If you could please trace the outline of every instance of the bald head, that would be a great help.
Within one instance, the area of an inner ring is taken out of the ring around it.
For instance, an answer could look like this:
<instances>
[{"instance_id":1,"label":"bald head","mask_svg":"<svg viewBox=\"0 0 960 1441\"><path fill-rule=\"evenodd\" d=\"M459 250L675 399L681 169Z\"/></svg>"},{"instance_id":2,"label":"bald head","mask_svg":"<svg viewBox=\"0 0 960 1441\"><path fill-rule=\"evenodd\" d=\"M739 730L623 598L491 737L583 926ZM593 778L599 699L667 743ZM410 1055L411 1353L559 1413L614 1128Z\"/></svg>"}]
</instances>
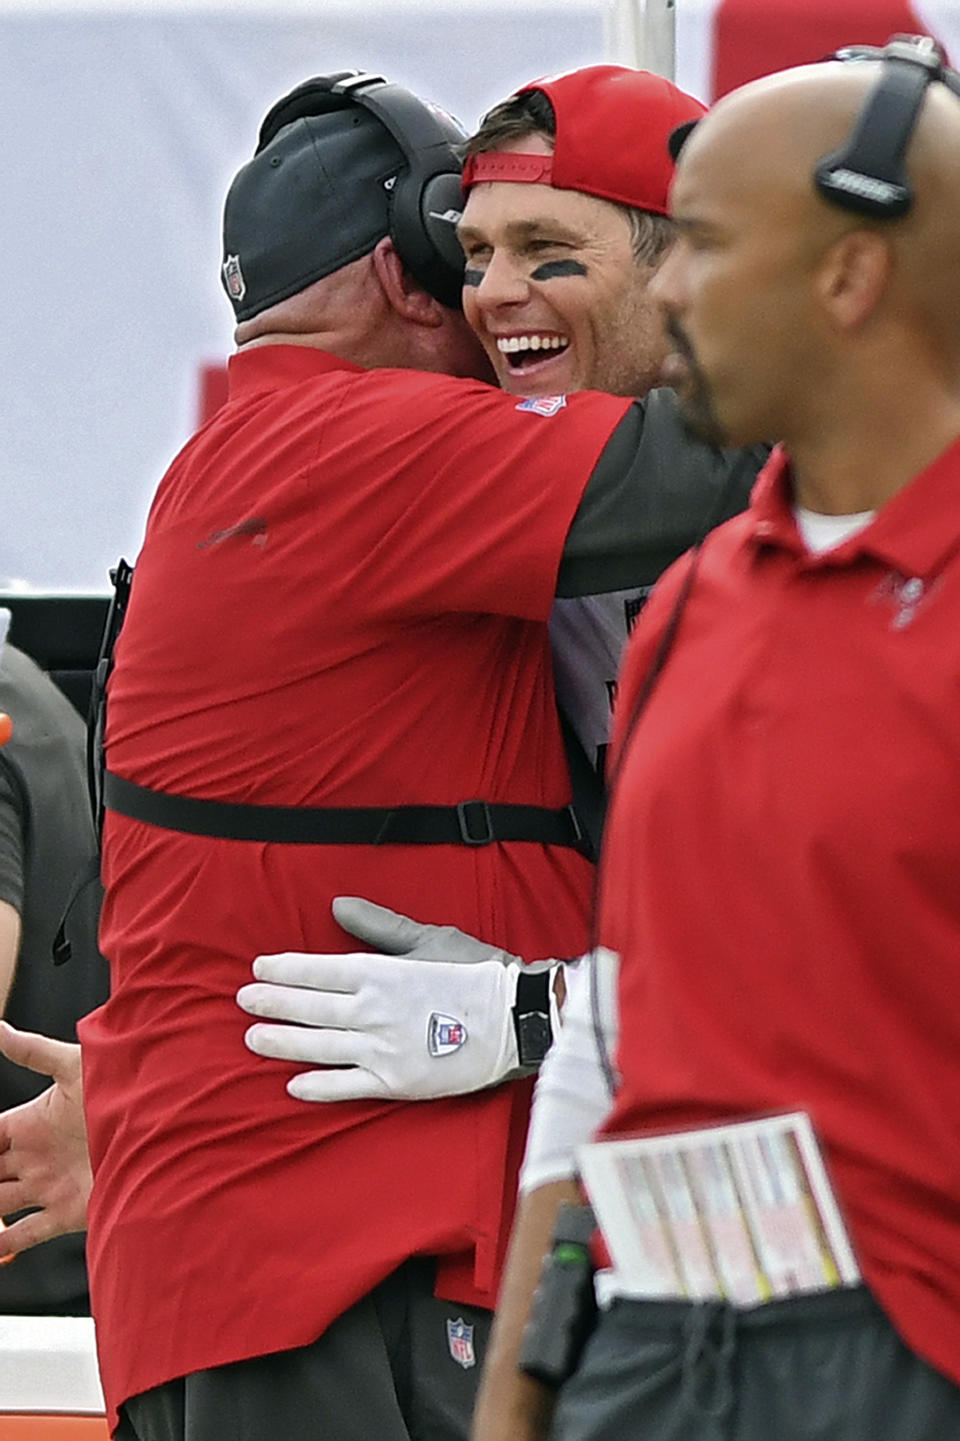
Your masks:
<instances>
[{"instance_id":1,"label":"bald head","mask_svg":"<svg viewBox=\"0 0 960 1441\"><path fill-rule=\"evenodd\" d=\"M915 195L910 212L900 220L872 219L843 209L820 194L813 179L820 159L845 145L867 97L882 76L881 62L825 63L786 71L755 82L725 97L695 131L681 157L681 172L690 166L708 170L765 199L769 214L794 227L806 253L823 253L839 237L857 229L871 229L887 241L895 258L894 281L885 294L893 306L909 305L914 323L940 332L945 346L960 351L960 100L939 83L928 85L907 152L906 167Z\"/></svg>"},{"instance_id":2,"label":"bald head","mask_svg":"<svg viewBox=\"0 0 960 1441\"><path fill-rule=\"evenodd\" d=\"M917 198L909 212L898 220L870 219L840 208L820 194L814 179L818 161L844 145L881 71L881 64L831 62L766 77L726 96L696 128L680 155L670 205L681 238L652 285L665 310L677 352L666 370L695 426L713 440L741 443L784 438L796 453L817 437L867 431L878 413L895 414L898 399L916 415L935 399L960 395L960 101L937 82L928 86L905 164Z\"/></svg>"}]
</instances>

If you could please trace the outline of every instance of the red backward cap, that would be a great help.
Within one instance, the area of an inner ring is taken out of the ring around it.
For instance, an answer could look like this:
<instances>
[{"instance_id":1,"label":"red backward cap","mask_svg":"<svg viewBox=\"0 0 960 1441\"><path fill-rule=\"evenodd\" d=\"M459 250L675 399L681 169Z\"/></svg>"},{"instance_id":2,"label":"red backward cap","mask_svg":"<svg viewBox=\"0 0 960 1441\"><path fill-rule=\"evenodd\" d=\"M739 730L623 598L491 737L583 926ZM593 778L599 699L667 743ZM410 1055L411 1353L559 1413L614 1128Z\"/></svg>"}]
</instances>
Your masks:
<instances>
[{"instance_id":1,"label":"red backward cap","mask_svg":"<svg viewBox=\"0 0 960 1441\"><path fill-rule=\"evenodd\" d=\"M544 157L492 151L468 157L464 167L463 190L483 180L550 184L556 188L576 190L653 213L667 214L667 195L675 168L667 144L674 129L705 114L705 107L665 78L646 71L612 65L586 67L534 81L517 92L541 91L549 98L556 116L556 133L553 156Z\"/></svg>"}]
</instances>

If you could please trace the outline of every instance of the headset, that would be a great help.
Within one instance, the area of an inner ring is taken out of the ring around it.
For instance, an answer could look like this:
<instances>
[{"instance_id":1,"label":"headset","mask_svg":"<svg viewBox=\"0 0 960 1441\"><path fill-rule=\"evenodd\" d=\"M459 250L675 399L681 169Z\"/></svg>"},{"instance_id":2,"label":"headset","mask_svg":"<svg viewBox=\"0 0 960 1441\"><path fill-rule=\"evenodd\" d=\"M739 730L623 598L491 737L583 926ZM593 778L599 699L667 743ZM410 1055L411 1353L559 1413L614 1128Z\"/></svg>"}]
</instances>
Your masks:
<instances>
[{"instance_id":1,"label":"headset","mask_svg":"<svg viewBox=\"0 0 960 1441\"><path fill-rule=\"evenodd\" d=\"M829 58L845 62L882 61L883 68L879 79L864 103L850 136L841 148L821 158L815 170L816 188L827 201L847 210L879 220L895 219L908 213L915 196L905 171L905 156L929 84L939 81L960 98L960 76L947 66L945 53L930 36L894 35L885 47L845 47Z\"/></svg>"},{"instance_id":2,"label":"headset","mask_svg":"<svg viewBox=\"0 0 960 1441\"><path fill-rule=\"evenodd\" d=\"M389 192L389 233L406 268L429 293L450 308L460 308L464 259L455 231L462 211L461 162L456 147L468 138L460 125L449 115L380 75L356 71L341 71L307 80L275 104L267 114L260 128L256 153L260 153L283 127L298 119L344 110L355 104L372 113L397 142L406 163Z\"/></svg>"}]
</instances>

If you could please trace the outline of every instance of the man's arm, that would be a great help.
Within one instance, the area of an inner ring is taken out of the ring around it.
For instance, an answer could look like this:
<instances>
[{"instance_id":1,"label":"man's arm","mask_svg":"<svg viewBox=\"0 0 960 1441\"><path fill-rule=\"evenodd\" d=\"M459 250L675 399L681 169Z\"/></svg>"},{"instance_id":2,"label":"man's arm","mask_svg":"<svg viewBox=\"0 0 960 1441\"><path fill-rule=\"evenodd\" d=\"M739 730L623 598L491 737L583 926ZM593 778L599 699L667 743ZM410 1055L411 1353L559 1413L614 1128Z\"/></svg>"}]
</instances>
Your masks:
<instances>
[{"instance_id":1,"label":"man's arm","mask_svg":"<svg viewBox=\"0 0 960 1441\"><path fill-rule=\"evenodd\" d=\"M580 597L650 585L696 541L708 519L714 526L745 509L755 477L769 456L769 447L757 446L744 451L717 449L693 438L682 421L673 390L657 389L631 406L607 442L586 485L565 540L556 589L558 598Z\"/></svg>"},{"instance_id":2,"label":"man's arm","mask_svg":"<svg viewBox=\"0 0 960 1441\"><path fill-rule=\"evenodd\" d=\"M15 770L4 757L0 762L0 1017L4 1014L13 983L20 946L24 887L23 864L24 842L24 798L21 787L17 783Z\"/></svg>"},{"instance_id":3,"label":"man's arm","mask_svg":"<svg viewBox=\"0 0 960 1441\"><path fill-rule=\"evenodd\" d=\"M617 1043L616 979L617 959L613 952L601 948L570 973L564 1023L538 1077L522 1175L520 1198L475 1413L473 1441L543 1441L548 1431L555 1401L553 1391L518 1370L517 1361L545 1256L549 1252L558 1209L563 1202L581 1203L583 1198L576 1177L576 1149L591 1138L606 1116L611 1098L598 1050L602 1046L611 1058ZM598 968L594 983L590 979L593 967Z\"/></svg>"},{"instance_id":4,"label":"man's arm","mask_svg":"<svg viewBox=\"0 0 960 1441\"><path fill-rule=\"evenodd\" d=\"M517 1359L544 1257L549 1249L556 1214L562 1202L580 1203L583 1199L574 1179L560 1179L521 1195L474 1413L472 1441L545 1441L554 1406L554 1392L518 1370Z\"/></svg>"},{"instance_id":5,"label":"man's arm","mask_svg":"<svg viewBox=\"0 0 960 1441\"><path fill-rule=\"evenodd\" d=\"M0 900L0 1017L4 1013L12 985L19 951L21 932L21 918L18 910L6 900Z\"/></svg>"},{"instance_id":6,"label":"man's arm","mask_svg":"<svg viewBox=\"0 0 960 1441\"><path fill-rule=\"evenodd\" d=\"M55 1236L86 1229L86 1210L92 1179L83 1110L80 1046L17 1030L0 1021L0 1052L13 1062L52 1078L53 1085L29 1102L0 1114L0 1216L28 1207L40 1208L0 1232L0 1260Z\"/></svg>"}]
</instances>

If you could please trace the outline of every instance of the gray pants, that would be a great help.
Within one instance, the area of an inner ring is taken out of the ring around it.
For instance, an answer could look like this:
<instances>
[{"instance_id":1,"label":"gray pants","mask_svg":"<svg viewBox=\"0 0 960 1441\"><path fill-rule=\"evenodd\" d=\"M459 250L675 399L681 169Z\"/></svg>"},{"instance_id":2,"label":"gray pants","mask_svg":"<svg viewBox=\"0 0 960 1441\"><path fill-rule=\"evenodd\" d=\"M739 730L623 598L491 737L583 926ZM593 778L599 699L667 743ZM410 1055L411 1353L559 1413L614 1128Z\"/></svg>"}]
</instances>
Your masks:
<instances>
[{"instance_id":1,"label":"gray pants","mask_svg":"<svg viewBox=\"0 0 960 1441\"><path fill-rule=\"evenodd\" d=\"M432 1294L434 1263L426 1260L409 1261L338 1320L313 1344L190 1374L126 1401L116 1441L466 1441L490 1323L490 1312L434 1299Z\"/></svg>"},{"instance_id":2,"label":"gray pants","mask_svg":"<svg viewBox=\"0 0 960 1441\"><path fill-rule=\"evenodd\" d=\"M721 1304L619 1301L602 1314L575 1376L561 1389L550 1441L960 1441L960 1389L909 1352L866 1289L858 1288L738 1310Z\"/></svg>"}]
</instances>

